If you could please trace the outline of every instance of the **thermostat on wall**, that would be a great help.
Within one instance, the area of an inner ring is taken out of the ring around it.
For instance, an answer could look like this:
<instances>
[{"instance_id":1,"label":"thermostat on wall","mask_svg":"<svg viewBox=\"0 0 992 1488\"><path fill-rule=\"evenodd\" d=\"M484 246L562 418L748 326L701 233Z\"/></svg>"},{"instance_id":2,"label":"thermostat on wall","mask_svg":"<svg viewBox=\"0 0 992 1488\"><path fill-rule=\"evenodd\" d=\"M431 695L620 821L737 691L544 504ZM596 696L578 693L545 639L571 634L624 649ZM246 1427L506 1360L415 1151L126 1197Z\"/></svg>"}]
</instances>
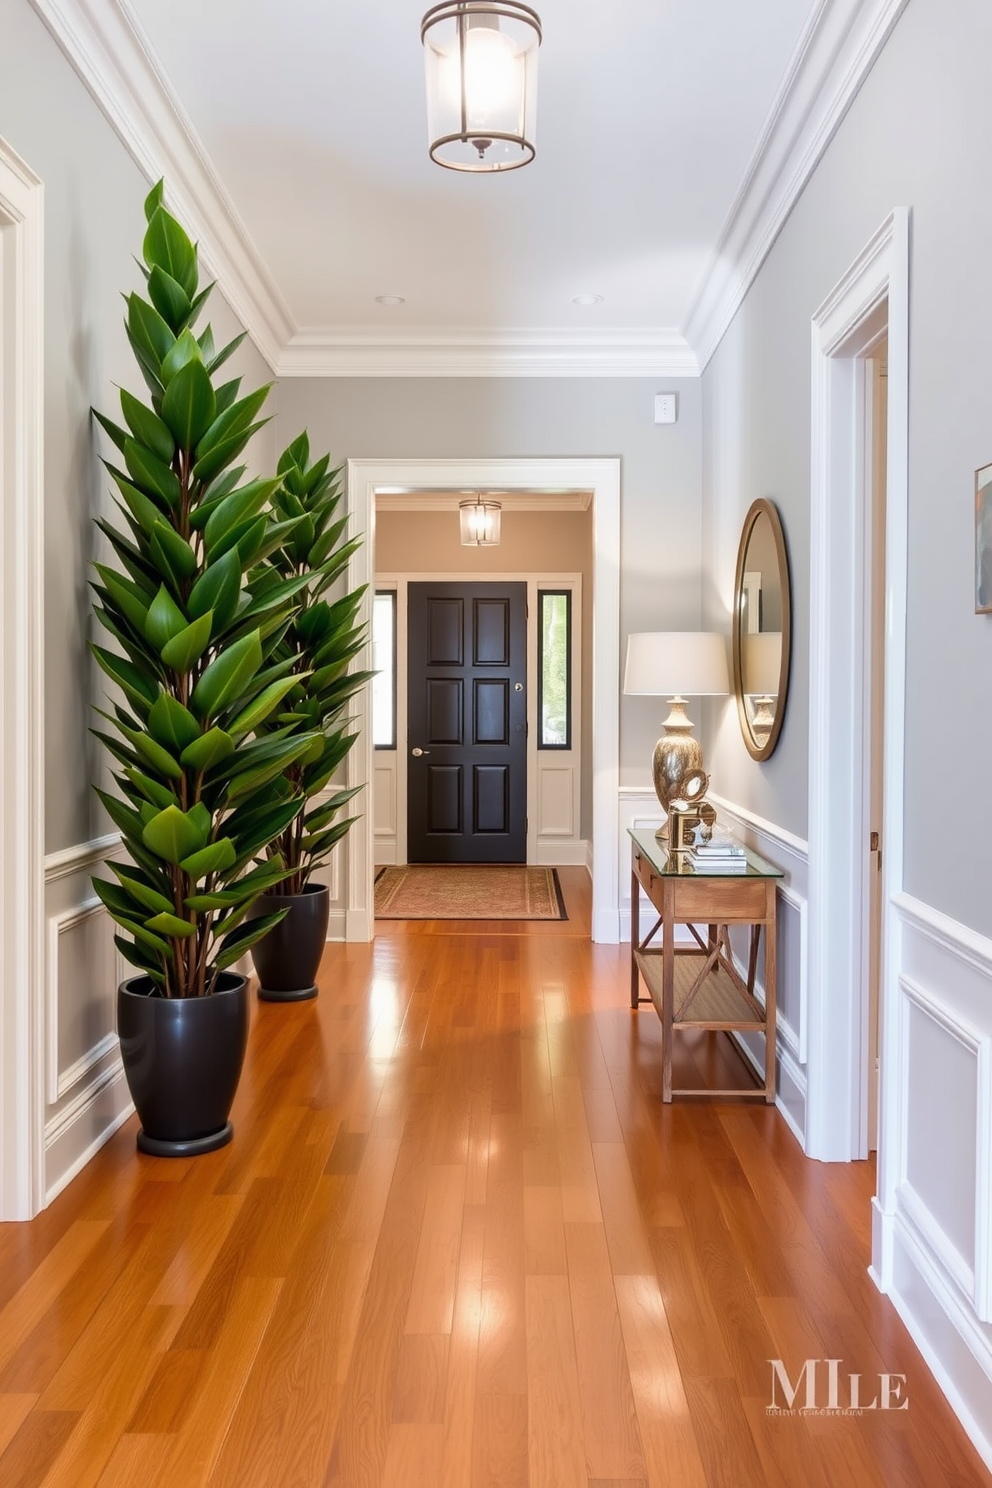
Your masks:
<instances>
[{"instance_id":1,"label":"thermostat on wall","mask_svg":"<svg viewBox=\"0 0 992 1488\"><path fill-rule=\"evenodd\" d=\"M658 424L675 424L677 420L677 393L656 393L654 401L654 421Z\"/></svg>"}]
</instances>

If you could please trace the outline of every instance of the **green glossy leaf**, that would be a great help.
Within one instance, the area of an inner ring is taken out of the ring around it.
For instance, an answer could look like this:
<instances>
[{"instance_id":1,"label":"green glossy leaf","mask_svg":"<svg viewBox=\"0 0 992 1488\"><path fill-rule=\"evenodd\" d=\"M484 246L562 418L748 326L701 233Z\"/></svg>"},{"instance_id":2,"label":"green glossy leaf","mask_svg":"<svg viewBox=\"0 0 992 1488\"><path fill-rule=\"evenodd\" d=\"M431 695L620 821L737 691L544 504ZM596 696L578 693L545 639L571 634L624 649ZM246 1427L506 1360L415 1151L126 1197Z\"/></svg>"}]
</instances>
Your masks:
<instances>
[{"instance_id":1,"label":"green glossy leaf","mask_svg":"<svg viewBox=\"0 0 992 1488\"><path fill-rule=\"evenodd\" d=\"M204 482L212 481L241 453L255 432L262 428L266 420L251 425L241 433L233 435L217 444L209 453L198 459L193 471L194 478Z\"/></svg>"},{"instance_id":2,"label":"green glossy leaf","mask_svg":"<svg viewBox=\"0 0 992 1488\"><path fill-rule=\"evenodd\" d=\"M139 633L143 635L147 614L147 603L138 585L100 563L93 565L103 581L107 595Z\"/></svg>"},{"instance_id":3,"label":"green glossy leaf","mask_svg":"<svg viewBox=\"0 0 992 1488\"><path fill-rule=\"evenodd\" d=\"M146 709L153 703L157 694L157 686L153 680L127 660L91 643L90 649L104 673L122 689L128 697L139 703Z\"/></svg>"},{"instance_id":4,"label":"green glossy leaf","mask_svg":"<svg viewBox=\"0 0 992 1488\"><path fill-rule=\"evenodd\" d=\"M179 759L183 766L201 773L211 769L235 751L235 741L229 733L215 726L184 749Z\"/></svg>"},{"instance_id":5,"label":"green glossy leaf","mask_svg":"<svg viewBox=\"0 0 992 1488\"><path fill-rule=\"evenodd\" d=\"M161 913L146 921L146 929L170 938L184 938L196 934L196 925L193 921L181 919L171 912Z\"/></svg>"},{"instance_id":6,"label":"green glossy leaf","mask_svg":"<svg viewBox=\"0 0 992 1488\"><path fill-rule=\"evenodd\" d=\"M237 399L242 379L235 378L216 389L216 409L218 416L231 407Z\"/></svg>"},{"instance_id":7,"label":"green glossy leaf","mask_svg":"<svg viewBox=\"0 0 992 1488\"><path fill-rule=\"evenodd\" d=\"M195 294L198 280L196 251L188 236L180 225L162 205L158 205L150 217L143 244L143 257L150 270L157 264L171 275L190 298Z\"/></svg>"},{"instance_id":8,"label":"green glossy leaf","mask_svg":"<svg viewBox=\"0 0 992 1488\"><path fill-rule=\"evenodd\" d=\"M155 740L151 735L136 730L129 732L129 736L138 752L151 767L168 779L180 779L183 773L179 763L169 751Z\"/></svg>"},{"instance_id":9,"label":"green glossy leaf","mask_svg":"<svg viewBox=\"0 0 992 1488\"><path fill-rule=\"evenodd\" d=\"M282 910L262 916L244 922L223 939L220 950L214 956L214 965L221 970L234 963L254 944L285 917L289 910Z\"/></svg>"},{"instance_id":10,"label":"green glossy leaf","mask_svg":"<svg viewBox=\"0 0 992 1488\"><path fill-rule=\"evenodd\" d=\"M208 555L215 549L222 538L240 524L258 515L270 500L278 485L275 480L257 479L234 491L223 499L211 514L204 532L204 540Z\"/></svg>"},{"instance_id":11,"label":"green glossy leaf","mask_svg":"<svg viewBox=\"0 0 992 1488\"><path fill-rule=\"evenodd\" d=\"M179 479L170 467L135 441L129 439L125 445L125 462L132 479L139 488L154 497L160 497L171 510L178 505L181 498L181 487Z\"/></svg>"},{"instance_id":12,"label":"green glossy leaf","mask_svg":"<svg viewBox=\"0 0 992 1488\"><path fill-rule=\"evenodd\" d=\"M118 878L126 892L140 905L145 909L157 913L173 912L174 905L168 897L143 881L136 870L127 865L113 863L107 864Z\"/></svg>"},{"instance_id":13,"label":"green glossy leaf","mask_svg":"<svg viewBox=\"0 0 992 1488\"><path fill-rule=\"evenodd\" d=\"M196 448L202 436L216 417L216 399L209 375L201 361L193 359L188 361L171 377L162 400L162 417L182 451L191 451Z\"/></svg>"},{"instance_id":14,"label":"green glossy leaf","mask_svg":"<svg viewBox=\"0 0 992 1488\"><path fill-rule=\"evenodd\" d=\"M160 782L156 781L145 775L139 770L135 768L129 768L126 772L128 778L132 785L146 797L149 802L158 810L164 809L171 805L180 805L172 790Z\"/></svg>"},{"instance_id":15,"label":"green glossy leaf","mask_svg":"<svg viewBox=\"0 0 992 1488\"><path fill-rule=\"evenodd\" d=\"M195 584L189 595L188 608L191 615L196 618L212 611L214 633L220 635L235 615L241 590L242 569L237 550L233 549L212 562Z\"/></svg>"},{"instance_id":16,"label":"green glossy leaf","mask_svg":"<svg viewBox=\"0 0 992 1488\"><path fill-rule=\"evenodd\" d=\"M162 584L148 611L145 634L150 643L160 651L171 640L187 627L188 621L173 599L166 586Z\"/></svg>"},{"instance_id":17,"label":"green glossy leaf","mask_svg":"<svg viewBox=\"0 0 992 1488\"><path fill-rule=\"evenodd\" d=\"M238 858L235 846L230 837L224 837L183 859L180 866L193 879L200 880L214 873L221 873L233 866Z\"/></svg>"},{"instance_id":18,"label":"green glossy leaf","mask_svg":"<svg viewBox=\"0 0 992 1488\"><path fill-rule=\"evenodd\" d=\"M242 343L246 338L248 332L242 332L222 348L209 362L208 369L212 375L223 365Z\"/></svg>"},{"instance_id":19,"label":"green glossy leaf","mask_svg":"<svg viewBox=\"0 0 992 1488\"><path fill-rule=\"evenodd\" d=\"M264 537L269 522L265 514L238 524L218 540L212 554L214 561L228 551L237 551L239 564L244 570L250 566L250 559L246 556Z\"/></svg>"},{"instance_id":20,"label":"green glossy leaf","mask_svg":"<svg viewBox=\"0 0 992 1488\"><path fill-rule=\"evenodd\" d=\"M163 360L162 367L162 376L166 387L178 374L181 369L191 363L200 361L200 353L198 344L191 330L186 329L180 335Z\"/></svg>"},{"instance_id":21,"label":"green glossy leaf","mask_svg":"<svg viewBox=\"0 0 992 1488\"><path fill-rule=\"evenodd\" d=\"M127 297L128 312L126 321L129 338L136 351L140 350L155 371L160 374L163 360L175 344L176 338L166 322L156 309L135 292Z\"/></svg>"},{"instance_id":22,"label":"green glossy leaf","mask_svg":"<svg viewBox=\"0 0 992 1488\"><path fill-rule=\"evenodd\" d=\"M197 458L201 459L211 453L221 442L245 431L253 421L265 402L272 384L263 386L239 401L232 402L230 406L216 413L210 425L204 430L197 449Z\"/></svg>"},{"instance_id":23,"label":"green glossy leaf","mask_svg":"<svg viewBox=\"0 0 992 1488\"><path fill-rule=\"evenodd\" d=\"M266 687L229 725L229 733L236 737L243 737L255 729L267 719L299 681L295 675L275 682Z\"/></svg>"},{"instance_id":24,"label":"green glossy leaf","mask_svg":"<svg viewBox=\"0 0 992 1488\"><path fill-rule=\"evenodd\" d=\"M257 630L235 642L210 663L196 685L189 705L195 715L202 720L216 715L227 705L237 700L262 664L262 652L259 634Z\"/></svg>"},{"instance_id":25,"label":"green glossy leaf","mask_svg":"<svg viewBox=\"0 0 992 1488\"><path fill-rule=\"evenodd\" d=\"M144 202L144 209L146 222L150 222L156 210L162 205L164 194L164 178L161 178L152 188Z\"/></svg>"},{"instance_id":26,"label":"green glossy leaf","mask_svg":"<svg viewBox=\"0 0 992 1488\"><path fill-rule=\"evenodd\" d=\"M148 728L159 743L178 754L200 737L200 729L195 717L169 692L162 690L148 716Z\"/></svg>"},{"instance_id":27,"label":"green glossy leaf","mask_svg":"<svg viewBox=\"0 0 992 1488\"><path fill-rule=\"evenodd\" d=\"M95 409L91 409L91 413L111 439L120 452L123 453L125 441L128 437L128 432Z\"/></svg>"},{"instance_id":28,"label":"green glossy leaf","mask_svg":"<svg viewBox=\"0 0 992 1488\"><path fill-rule=\"evenodd\" d=\"M119 489L128 510L134 517L140 529L149 535L156 521L161 519L167 510L165 502L160 498L153 499L140 490L127 479L122 472L118 472L108 467Z\"/></svg>"},{"instance_id":29,"label":"green glossy leaf","mask_svg":"<svg viewBox=\"0 0 992 1488\"><path fill-rule=\"evenodd\" d=\"M182 582L190 578L197 566L196 556L188 542L167 523L159 519L153 525L150 535L150 549L156 562L164 573L172 578L174 588L178 589Z\"/></svg>"},{"instance_id":30,"label":"green glossy leaf","mask_svg":"<svg viewBox=\"0 0 992 1488\"><path fill-rule=\"evenodd\" d=\"M182 860L200 849L202 842L201 834L197 827L181 809L170 806L153 817L144 828L141 839L146 847L166 861L178 865Z\"/></svg>"},{"instance_id":31,"label":"green glossy leaf","mask_svg":"<svg viewBox=\"0 0 992 1488\"><path fill-rule=\"evenodd\" d=\"M151 270L147 280L149 296L153 305L174 332L178 332L188 321L192 307L192 303L184 288L163 268L157 264Z\"/></svg>"},{"instance_id":32,"label":"green glossy leaf","mask_svg":"<svg viewBox=\"0 0 992 1488\"><path fill-rule=\"evenodd\" d=\"M210 643L213 614L211 610L195 620L170 640L161 650L161 657L166 666L179 673L188 672L201 657Z\"/></svg>"},{"instance_id":33,"label":"green glossy leaf","mask_svg":"<svg viewBox=\"0 0 992 1488\"><path fill-rule=\"evenodd\" d=\"M167 466L171 463L175 448L175 441L169 429L156 413L147 407L125 389L121 389L120 396L124 417L135 440ZM126 458L126 443L123 451Z\"/></svg>"}]
</instances>

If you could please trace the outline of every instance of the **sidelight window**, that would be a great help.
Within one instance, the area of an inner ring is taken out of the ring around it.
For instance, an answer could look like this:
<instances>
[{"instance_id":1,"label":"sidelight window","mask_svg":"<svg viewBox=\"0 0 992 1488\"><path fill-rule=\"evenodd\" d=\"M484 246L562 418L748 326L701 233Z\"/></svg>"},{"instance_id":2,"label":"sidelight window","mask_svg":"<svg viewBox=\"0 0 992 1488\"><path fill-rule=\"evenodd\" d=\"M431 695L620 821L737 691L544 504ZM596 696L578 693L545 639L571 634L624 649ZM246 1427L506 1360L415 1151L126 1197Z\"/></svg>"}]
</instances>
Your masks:
<instances>
[{"instance_id":1,"label":"sidelight window","mask_svg":"<svg viewBox=\"0 0 992 1488\"><path fill-rule=\"evenodd\" d=\"M372 627L372 664L376 674L372 682L372 724L373 746L378 749L396 749L396 591L376 591L373 604Z\"/></svg>"},{"instance_id":2,"label":"sidelight window","mask_svg":"<svg viewBox=\"0 0 992 1488\"><path fill-rule=\"evenodd\" d=\"M538 666L539 688L539 728L538 747L542 749L571 749L572 680L571 675L572 628L571 591L538 590L538 607L540 624Z\"/></svg>"}]
</instances>

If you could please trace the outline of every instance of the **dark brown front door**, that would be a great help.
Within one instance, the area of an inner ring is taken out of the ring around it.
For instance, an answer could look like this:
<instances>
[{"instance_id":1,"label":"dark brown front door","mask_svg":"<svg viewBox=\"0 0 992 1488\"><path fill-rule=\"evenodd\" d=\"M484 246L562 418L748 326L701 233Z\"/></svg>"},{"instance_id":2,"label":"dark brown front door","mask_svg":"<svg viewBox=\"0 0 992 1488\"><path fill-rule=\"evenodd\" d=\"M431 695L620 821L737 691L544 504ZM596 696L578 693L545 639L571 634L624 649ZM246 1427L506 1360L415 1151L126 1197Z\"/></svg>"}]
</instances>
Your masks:
<instances>
[{"instance_id":1,"label":"dark brown front door","mask_svg":"<svg viewBox=\"0 0 992 1488\"><path fill-rule=\"evenodd\" d=\"M408 619L408 858L409 862L504 863L526 861L526 584L521 583L410 583Z\"/></svg>"}]
</instances>

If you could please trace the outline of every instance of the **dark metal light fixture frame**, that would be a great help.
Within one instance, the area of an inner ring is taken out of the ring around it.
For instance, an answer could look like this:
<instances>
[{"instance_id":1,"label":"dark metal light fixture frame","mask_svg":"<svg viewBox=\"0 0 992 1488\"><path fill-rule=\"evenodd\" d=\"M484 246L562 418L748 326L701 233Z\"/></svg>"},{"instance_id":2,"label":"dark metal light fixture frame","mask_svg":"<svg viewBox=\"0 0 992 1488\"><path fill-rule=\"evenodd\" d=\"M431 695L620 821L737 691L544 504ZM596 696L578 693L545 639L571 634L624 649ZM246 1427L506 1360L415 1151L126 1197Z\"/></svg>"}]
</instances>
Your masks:
<instances>
[{"instance_id":1,"label":"dark metal light fixture frame","mask_svg":"<svg viewBox=\"0 0 992 1488\"><path fill-rule=\"evenodd\" d=\"M533 8L516 0L443 0L426 11L421 23L421 44L425 44L429 30L439 22L455 20L458 30L458 54L460 81L460 128L432 140L429 147L430 159L445 168L472 173L495 173L519 168L530 163L536 156L536 147L523 133L486 129L484 140L479 131L470 129L468 122L465 69L465 48L470 19L474 16L501 17L528 25L534 30L539 47L543 38L540 16ZM458 162L442 158L439 152L446 146L456 142L476 144L480 157L478 161ZM519 145L522 157L518 160L485 162L483 150L496 141Z\"/></svg>"}]
</instances>

